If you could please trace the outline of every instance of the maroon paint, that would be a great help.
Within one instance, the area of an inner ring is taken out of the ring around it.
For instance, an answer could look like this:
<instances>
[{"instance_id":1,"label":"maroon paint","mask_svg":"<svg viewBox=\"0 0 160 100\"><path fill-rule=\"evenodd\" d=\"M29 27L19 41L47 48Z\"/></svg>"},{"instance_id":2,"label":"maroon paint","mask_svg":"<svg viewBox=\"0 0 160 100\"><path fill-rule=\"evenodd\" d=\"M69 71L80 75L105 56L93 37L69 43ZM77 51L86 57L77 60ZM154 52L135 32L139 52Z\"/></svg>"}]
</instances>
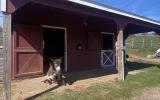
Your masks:
<instances>
[{"instance_id":1,"label":"maroon paint","mask_svg":"<svg viewBox=\"0 0 160 100\"><path fill-rule=\"evenodd\" d=\"M20 63L15 63L14 68L14 75L26 73L33 72L37 72L37 70L40 70L42 62L38 62L38 61L42 61L42 57L38 53L36 57L37 61L30 67L25 71L24 72L25 68L21 68L27 59L31 56L30 54L26 55L27 51L19 53L19 49L23 49L20 47L28 47L32 49L34 53L42 51L41 42L42 37L41 36L42 32L40 27L42 27L39 25L45 25L61 27L66 27L67 29L67 46L68 50L67 54L68 58L68 71L79 70L98 68L100 68L100 63L101 57L100 52L101 54L101 32L110 32L115 33L116 27L112 20L108 20L100 19L96 17L94 17L88 16L84 21L84 15L79 14L70 12L66 12L62 10L56 9L52 9L48 8L46 9L36 8L38 7L28 8L27 7L22 9L13 14L13 23L14 27L13 28L13 37L15 38L19 36L21 36L17 39L13 39L17 41L12 45L15 45L16 43L17 47L13 49L18 51L14 53L19 55L14 55L14 62L18 62ZM76 49L76 45L80 43L83 47L83 51L77 51ZM29 35L30 39L25 39L25 35ZM88 33L88 45L86 45L87 40L86 36ZM87 24L87 27L85 27L84 22L88 23ZM31 42L31 39L33 42L33 39L35 43ZM29 49L24 49L27 50Z\"/></svg>"}]
</instances>

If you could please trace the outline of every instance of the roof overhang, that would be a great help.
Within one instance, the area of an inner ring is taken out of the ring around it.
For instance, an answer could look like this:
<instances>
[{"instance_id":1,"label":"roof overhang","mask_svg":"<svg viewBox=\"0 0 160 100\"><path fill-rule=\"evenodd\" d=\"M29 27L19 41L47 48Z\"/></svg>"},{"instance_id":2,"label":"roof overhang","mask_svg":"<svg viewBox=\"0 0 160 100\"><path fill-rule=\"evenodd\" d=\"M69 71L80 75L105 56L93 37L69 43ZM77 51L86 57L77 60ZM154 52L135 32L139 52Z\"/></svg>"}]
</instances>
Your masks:
<instances>
[{"instance_id":1,"label":"roof overhang","mask_svg":"<svg viewBox=\"0 0 160 100\"><path fill-rule=\"evenodd\" d=\"M153 24L158 25L160 25L160 22L154 20L144 17L134 14L130 13L117 9L113 8L98 4L99 3L92 2L81 0L66 0L68 1L82 5L94 8L104 11L116 14L127 17L139 20Z\"/></svg>"}]
</instances>

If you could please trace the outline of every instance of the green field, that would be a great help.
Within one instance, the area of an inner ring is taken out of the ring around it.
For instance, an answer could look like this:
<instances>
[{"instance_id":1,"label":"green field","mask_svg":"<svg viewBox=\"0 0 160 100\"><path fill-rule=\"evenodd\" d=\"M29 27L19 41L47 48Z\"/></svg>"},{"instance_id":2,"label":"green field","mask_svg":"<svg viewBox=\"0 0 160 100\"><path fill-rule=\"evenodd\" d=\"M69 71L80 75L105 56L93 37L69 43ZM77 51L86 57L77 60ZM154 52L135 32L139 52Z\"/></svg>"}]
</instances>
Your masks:
<instances>
[{"instance_id":1,"label":"green field","mask_svg":"<svg viewBox=\"0 0 160 100\"><path fill-rule=\"evenodd\" d=\"M1 100L2 96L2 83L0 81L0 100Z\"/></svg>"},{"instance_id":2,"label":"green field","mask_svg":"<svg viewBox=\"0 0 160 100\"><path fill-rule=\"evenodd\" d=\"M0 46L2 46L3 42L2 37L0 37Z\"/></svg>"},{"instance_id":3,"label":"green field","mask_svg":"<svg viewBox=\"0 0 160 100\"><path fill-rule=\"evenodd\" d=\"M156 51L159 47L160 49L160 37L156 36L137 36L131 35L133 36L128 37L126 41L125 40L126 46L126 50L127 54L131 54L138 55L144 57L148 56L146 55L151 55L155 54ZM144 40L144 45L143 43ZM135 45L132 45L133 44Z\"/></svg>"}]
</instances>

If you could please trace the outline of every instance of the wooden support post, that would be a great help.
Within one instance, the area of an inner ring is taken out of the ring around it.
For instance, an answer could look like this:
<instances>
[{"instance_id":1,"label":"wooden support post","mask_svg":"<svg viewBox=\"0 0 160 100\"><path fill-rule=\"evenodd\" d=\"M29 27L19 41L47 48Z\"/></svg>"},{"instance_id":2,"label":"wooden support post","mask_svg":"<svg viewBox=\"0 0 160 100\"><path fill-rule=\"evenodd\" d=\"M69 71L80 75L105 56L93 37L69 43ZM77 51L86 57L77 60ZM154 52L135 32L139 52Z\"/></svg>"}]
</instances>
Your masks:
<instances>
[{"instance_id":1,"label":"wooden support post","mask_svg":"<svg viewBox=\"0 0 160 100\"><path fill-rule=\"evenodd\" d=\"M117 34L118 32L117 37L117 66L119 78L119 80L123 80L124 82L125 76L124 61L124 54L125 50L124 43L124 34L123 30L125 26L125 24L123 23L117 23Z\"/></svg>"},{"instance_id":2,"label":"wooden support post","mask_svg":"<svg viewBox=\"0 0 160 100\"><path fill-rule=\"evenodd\" d=\"M151 39L151 49L153 45L153 41Z\"/></svg>"},{"instance_id":3,"label":"wooden support post","mask_svg":"<svg viewBox=\"0 0 160 100\"><path fill-rule=\"evenodd\" d=\"M144 48L144 39L143 37L142 46L141 48Z\"/></svg>"},{"instance_id":4,"label":"wooden support post","mask_svg":"<svg viewBox=\"0 0 160 100\"><path fill-rule=\"evenodd\" d=\"M6 100L11 100L11 15L9 15L5 14L3 18L4 19L3 22L3 39L4 37L3 42L3 50L4 54L3 52L4 57L3 70L3 99Z\"/></svg>"},{"instance_id":5,"label":"wooden support post","mask_svg":"<svg viewBox=\"0 0 160 100\"><path fill-rule=\"evenodd\" d=\"M134 40L133 38L131 45L132 48L134 48Z\"/></svg>"}]
</instances>

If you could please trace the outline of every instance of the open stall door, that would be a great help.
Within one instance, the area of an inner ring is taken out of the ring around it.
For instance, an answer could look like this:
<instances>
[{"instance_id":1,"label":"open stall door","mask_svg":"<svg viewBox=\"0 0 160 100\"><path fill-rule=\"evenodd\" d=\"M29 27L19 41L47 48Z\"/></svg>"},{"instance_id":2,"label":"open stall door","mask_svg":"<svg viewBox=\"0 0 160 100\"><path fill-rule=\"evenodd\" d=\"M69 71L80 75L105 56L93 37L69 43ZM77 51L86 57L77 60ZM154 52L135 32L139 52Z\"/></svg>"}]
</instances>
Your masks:
<instances>
[{"instance_id":1,"label":"open stall door","mask_svg":"<svg viewBox=\"0 0 160 100\"><path fill-rule=\"evenodd\" d=\"M115 57L114 50L114 35L111 33L102 33L102 43L101 58L101 66L104 67L111 66L115 66L115 59L114 55Z\"/></svg>"},{"instance_id":2,"label":"open stall door","mask_svg":"<svg viewBox=\"0 0 160 100\"><path fill-rule=\"evenodd\" d=\"M65 60L66 62L65 47L66 47L65 44L65 33L66 33L64 28L56 27L48 26L44 26L43 29L43 34L44 46L43 50L44 58L43 63L44 61L44 72L48 72L49 68L49 59L52 58L58 58L62 59L62 62L61 67L62 71L66 71Z\"/></svg>"},{"instance_id":3,"label":"open stall door","mask_svg":"<svg viewBox=\"0 0 160 100\"><path fill-rule=\"evenodd\" d=\"M15 48L13 50L13 63L14 67L13 72L14 76L17 77L31 75L39 74L43 73L43 39L42 28L40 26L24 25L15 25L13 29L13 46L11 47Z\"/></svg>"}]
</instances>

